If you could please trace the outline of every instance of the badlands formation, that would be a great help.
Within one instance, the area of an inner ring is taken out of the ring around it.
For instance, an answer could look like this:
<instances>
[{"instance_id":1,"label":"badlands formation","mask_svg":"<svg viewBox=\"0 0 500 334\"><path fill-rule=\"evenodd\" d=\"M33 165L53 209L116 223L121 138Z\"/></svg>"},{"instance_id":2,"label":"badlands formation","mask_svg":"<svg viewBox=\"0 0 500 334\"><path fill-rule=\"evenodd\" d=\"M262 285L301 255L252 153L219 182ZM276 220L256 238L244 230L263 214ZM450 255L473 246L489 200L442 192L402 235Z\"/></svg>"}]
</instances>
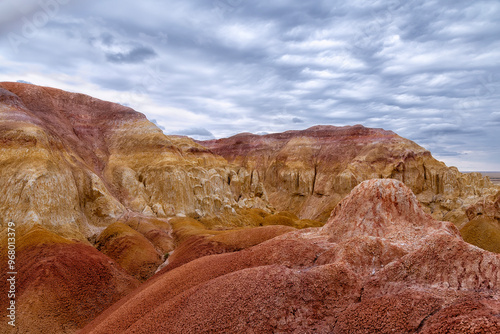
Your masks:
<instances>
[{"instance_id":1,"label":"badlands formation","mask_svg":"<svg viewBox=\"0 0 500 334\"><path fill-rule=\"evenodd\" d=\"M500 188L478 174L464 174L437 161L425 149L389 131L359 127L318 126L309 129L262 136L243 134L220 140L197 142L185 137L166 136L143 115L127 107L75 93L20 83L0 83L0 243L0 290L7 291L7 223L14 222L16 233L16 327L9 326L2 310L1 333L215 333L500 333L500 192ZM6 293L0 297L0 308L5 311L10 303Z\"/></svg>"},{"instance_id":2,"label":"badlands formation","mask_svg":"<svg viewBox=\"0 0 500 334\"><path fill-rule=\"evenodd\" d=\"M301 131L290 131L262 136L245 133L228 138L201 142L201 144L227 159L231 163L244 167L258 176L260 181L264 183L271 204L281 210L289 210L304 218L315 219L325 222L328 218L332 209L358 184L365 180L376 178L393 178L401 181L409 187L428 211L435 219L452 221L460 227L470 220L465 211L481 199L485 199L492 195L498 195L499 188L478 173L461 174L455 167L448 168L445 164L434 159L429 152L415 143L399 136L393 132L356 125L343 127L325 126L317 126Z\"/></svg>"}]
</instances>

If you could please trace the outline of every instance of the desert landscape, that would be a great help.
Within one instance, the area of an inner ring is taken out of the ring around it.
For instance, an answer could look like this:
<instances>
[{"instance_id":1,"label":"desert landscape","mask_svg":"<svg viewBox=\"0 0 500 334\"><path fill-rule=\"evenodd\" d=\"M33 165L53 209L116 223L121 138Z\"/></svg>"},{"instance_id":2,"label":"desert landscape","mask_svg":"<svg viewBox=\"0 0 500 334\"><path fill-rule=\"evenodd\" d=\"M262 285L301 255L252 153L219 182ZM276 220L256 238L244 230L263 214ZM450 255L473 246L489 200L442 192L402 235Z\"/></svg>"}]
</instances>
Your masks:
<instances>
[{"instance_id":1,"label":"desert landscape","mask_svg":"<svg viewBox=\"0 0 500 334\"><path fill-rule=\"evenodd\" d=\"M305 129L258 135L245 132L223 139L194 140L186 136L167 135L144 115L130 108L82 94L19 82L0 82L0 243L0 291L7 291L0 299L2 333L381 333L500 333L500 173L464 173L435 159L429 151L391 131L359 125L346 126L318 125Z\"/></svg>"}]
</instances>

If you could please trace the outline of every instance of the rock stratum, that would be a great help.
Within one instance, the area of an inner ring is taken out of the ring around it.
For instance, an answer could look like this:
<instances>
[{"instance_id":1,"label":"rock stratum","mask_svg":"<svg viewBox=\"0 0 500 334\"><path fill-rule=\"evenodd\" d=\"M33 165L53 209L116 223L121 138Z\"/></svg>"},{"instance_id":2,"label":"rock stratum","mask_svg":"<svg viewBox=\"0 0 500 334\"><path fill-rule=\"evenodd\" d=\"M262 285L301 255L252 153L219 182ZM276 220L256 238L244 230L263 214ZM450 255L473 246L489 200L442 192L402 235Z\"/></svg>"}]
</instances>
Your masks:
<instances>
[{"instance_id":1,"label":"rock stratum","mask_svg":"<svg viewBox=\"0 0 500 334\"><path fill-rule=\"evenodd\" d=\"M359 126L338 128L325 126L264 136L241 134L227 139L198 143L186 137L166 136L142 114L124 106L52 88L19 83L0 83L0 244L0 290L8 291L7 223L15 223L16 255L16 328L0 322L0 333L167 333L241 332L350 333L497 333L500 329L499 269L500 251L500 190L478 174L463 174L433 159L429 152L392 132ZM0 297L0 307L5 311L10 300Z\"/></svg>"},{"instance_id":2,"label":"rock stratum","mask_svg":"<svg viewBox=\"0 0 500 334\"><path fill-rule=\"evenodd\" d=\"M256 135L248 133L239 134L229 138L199 142L217 154L227 159L229 163L244 167L264 184L270 203L279 210L291 211L302 218L315 219L325 222L333 209L354 187L363 181L375 178L392 178L403 182L410 188L424 206L425 210L438 220L451 221L461 228L475 216L485 213L481 206L486 202L494 205L500 195L500 188L479 173L461 173L454 167L449 167L433 158L431 153L410 140L398 136L394 132L355 125L342 127L328 126L317 126L304 130L265 135ZM499 210L498 204L487 212L488 216L498 221Z\"/></svg>"},{"instance_id":3,"label":"rock stratum","mask_svg":"<svg viewBox=\"0 0 500 334\"><path fill-rule=\"evenodd\" d=\"M121 105L103 101L81 94L70 93L55 89L19 83L0 83L0 141L2 148L0 159L0 188L5 191L0 204L1 227L9 220L32 226L38 224L60 235L81 240L97 235L112 223L122 220L131 212L147 217L162 218L178 215L190 215L201 217L216 215L223 218L239 207L266 207L265 194L260 185L244 168L230 168L224 159L210 152L187 137L168 137L142 114Z\"/></svg>"}]
</instances>

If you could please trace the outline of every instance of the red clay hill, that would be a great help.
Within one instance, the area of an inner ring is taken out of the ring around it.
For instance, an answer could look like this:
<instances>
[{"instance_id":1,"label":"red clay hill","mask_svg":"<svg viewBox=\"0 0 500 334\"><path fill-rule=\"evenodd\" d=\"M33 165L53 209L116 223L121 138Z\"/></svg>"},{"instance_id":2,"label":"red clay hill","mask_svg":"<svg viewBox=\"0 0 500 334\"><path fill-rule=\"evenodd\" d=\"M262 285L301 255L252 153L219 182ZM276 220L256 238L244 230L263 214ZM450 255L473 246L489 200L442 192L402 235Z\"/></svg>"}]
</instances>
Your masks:
<instances>
[{"instance_id":1,"label":"red clay hill","mask_svg":"<svg viewBox=\"0 0 500 334\"><path fill-rule=\"evenodd\" d=\"M212 226L245 226L252 221L235 212L261 206L270 215L266 200L251 190L263 187L255 182L250 184L251 175L242 168L231 168L223 158L215 155L188 138L166 136L142 114L123 106L84 95L51 88L19 83L0 83L0 187L2 194L0 201L0 243L6 245L7 228L9 221L15 224L17 242L18 292L18 318L16 330L20 333L70 333L80 328L113 303L131 291L154 273L165 257L176 245L168 218L187 215L210 221ZM1 290L6 291L7 247L1 246ZM5 311L8 300L2 295L0 304ZM0 332L9 332L3 320L0 325ZM229 175L233 175L231 183L227 182Z\"/></svg>"},{"instance_id":2,"label":"red clay hill","mask_svg":"<svg viewBox=\"0 0 500 334\"><path fill-rule=\"evenodd\" d=\"M131 276L114 261L89 245L61 237L39 226L30 229L20 228L16 229L16 258L15 262L16 278L15 292L16 296L16 327L12 328L3 318L0 324L0 333L71 333L81 328L107 308L139 286L140 282ZM8 291L7 278L10 278L6 255L3 250L0 256L0 290L4 292ZM0 308L5 311L9 305L6 294L0 298ZM6 244L5 238L0 238L1 244Z\"/></svg>"}]
</instances>

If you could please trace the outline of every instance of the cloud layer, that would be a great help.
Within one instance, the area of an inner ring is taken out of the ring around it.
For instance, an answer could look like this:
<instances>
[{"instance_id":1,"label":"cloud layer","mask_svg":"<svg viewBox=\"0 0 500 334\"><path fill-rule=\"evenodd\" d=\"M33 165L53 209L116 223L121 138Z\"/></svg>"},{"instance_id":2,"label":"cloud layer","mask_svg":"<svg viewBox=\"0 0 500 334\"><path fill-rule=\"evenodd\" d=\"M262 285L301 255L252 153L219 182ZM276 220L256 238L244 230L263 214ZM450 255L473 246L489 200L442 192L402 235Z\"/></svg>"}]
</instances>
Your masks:
<instances>
[{"instance_id":1,"label":"cloud layer","mask_svg":"<svg viewBox=\"0 0 500 334\"><path fill-rule=\"evenodd\" d=\"M354 124L390 129L426 147L438 158L463 170L500 170L500 20L500 3L496 1L284 1L215 0L211 1L145 1L128 3L114 0L94 2L72 0L4 1L0 20L0 66L1 80L20 80L81 92L128 105L156 120L166 133L184 134L199 138L222 137L245 131L259 133L301 129L317 124L347 125Z\"/></svg>"}]
</instances>

